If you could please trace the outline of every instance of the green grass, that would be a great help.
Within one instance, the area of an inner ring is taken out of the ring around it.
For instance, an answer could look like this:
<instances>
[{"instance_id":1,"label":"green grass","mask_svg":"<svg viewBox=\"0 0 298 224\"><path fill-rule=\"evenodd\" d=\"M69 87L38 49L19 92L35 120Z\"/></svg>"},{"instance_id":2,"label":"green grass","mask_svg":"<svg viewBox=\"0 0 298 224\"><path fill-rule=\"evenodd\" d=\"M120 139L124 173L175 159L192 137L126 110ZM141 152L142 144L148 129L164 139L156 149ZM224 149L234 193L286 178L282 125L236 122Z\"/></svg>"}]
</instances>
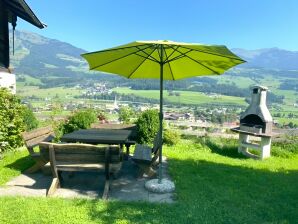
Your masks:
<instances>
[{"instance_id":1,"label":"green grass","mask_svg":"<svg viewBox=\"0 0 298 224\"><path fill-rule=\"evenodd\" d=\"M50 116L54 114L53 111L42 111L41 113L37 113L36 116L38 117L39 115L43 115ZM59 115L62 116L68 116L72 114L72 111L62 110L63 111L59 111Z\"/></svg>"},{"instance_id":2,"label":"green grass","mask_svg":"<svg viewBox=\"0 0 298 224\"><path fill-rule=\"evenodd\" d=\"M287 124L291 122L294 124L298 125L298 118L275 118L273 119L277 119L280 125L281 124Z\"/></svg>"},{"instance_id":3,"label":"green grass","mask_svg":"<svg viewBox=\"0 0 298 224\"><path fill-rule=\"evenodd\" d=\"M271 91L275 94L285 96L284 103L288 105L292 105L294 102L295 104L298 97L296 92L292 90L283 90L277 89L273 91Z\"/></svg>"},{"instance_id":4,"label":"green grass","mask_svg":"<svg viewBox=\"0 0 298 224\"><path fill-rule=\"evenodd\" d=\"M236 86L240 88L243 88L248 89L250 85L252 85L257 84L253 80L247 77L243 77L234 75L229 75L225 74L223 75L214 77L210 77L217 80L218 80L218 84L232 84L234 82ZM236 76L237 79L238 80L234 81Z\"/></svg>"},{"instance_id":5,"label":"green grass","mask_svg":"<svg viewBox=\"0 0 298 224\"><path fill-rule=\"evenodd\" d=\"M184 140L174 147L165 147L165 153L169 160L169 171L175 182L176 188L175 195L177 202L173 204L154 204L139 202L133 202L129 203L117 201L87 200L74 199L42 198L0 197L0 223L107 223L220 223L295 223L298 219L297 207L298 195L297 187L298 179L298 145L293 143L290 149L282 144L275 144L272 149L274 156L264 161L259 161L245 158L237 153L237 141L231 140L213 139L203 142L193 138ZM286 154L280 152L286 150Z\"/></svg>"},{"instance_id":6,"label":"green grass","mask_svg":"<svg viewBox=\"0 0 298 224\"><path fill-rule=\"evenodd\" d=\"M279 88L280 83L281 85L282 78L276 78L276 76L269 74L263 74L263 79L261 79L259 84L266 86L271 90L272 90L274 93L276 89Z\"/></svg>"},{"instance_id":7,"label":"green grass","mask_svg":"<svg viewBox=\"0 0 298 224\"><path fill-rule=\"evenodd\" d=\"M24 82L17 81L17 86L18 90L24 88L26 87L24 86L36 86L42 84L41 80L28 75L24 75L22 76L26 79L25 80Z\"/></svg>"},{"instance_id":8,"label":"green grass","mask_svg":"<svg viewBox=\"0 0 298 224\"><path fill-rule=\"evenodd\" d=\"M80 90L73 88L69 88L57 87L53 88L41 89L39 87L35 86L24 86L17 90L17 95L19 95L22 97L36 96L42 98L50 98L53 100L59 100L68 101L68 102L74 98L74 96L77 96L81 94L81 90Z\"/></svg>"},{"instance_id":9,"label":"green grass","mask_svg":"<svg viewBox=\"0 0 298 224\"><path fill-rule=\"evenodd\" d=\"M34 164L33 160L28 156L28 151L23 148L22 148L17 151L13 152L8 152L4 154L4 158L0 161L0 186L4 184L8 181L13 177L20 175L20 173Z\"/></svg>"},{"instance_id":10,"label":"green grass","mask_svg":"<svg viewBox=\"0 0 298 224\"><path fill-rule=\"evenodd\" d=\"M164 91L164 99L165 99L170 102L176 103L189 104L197 105L204 104L232 104L245 106L246 104L243 98L239 97L227 96L220 95L215 97L213 96L209 96L205 94L199 92L185 91L174 91L180 93L180 96L169 96L167 91ZM134 90L127 88L114 88L113 91L123 94L133 94L137 96L148 98L157 99L159 99L159 90Z\"/></svg>"}]
</instances>

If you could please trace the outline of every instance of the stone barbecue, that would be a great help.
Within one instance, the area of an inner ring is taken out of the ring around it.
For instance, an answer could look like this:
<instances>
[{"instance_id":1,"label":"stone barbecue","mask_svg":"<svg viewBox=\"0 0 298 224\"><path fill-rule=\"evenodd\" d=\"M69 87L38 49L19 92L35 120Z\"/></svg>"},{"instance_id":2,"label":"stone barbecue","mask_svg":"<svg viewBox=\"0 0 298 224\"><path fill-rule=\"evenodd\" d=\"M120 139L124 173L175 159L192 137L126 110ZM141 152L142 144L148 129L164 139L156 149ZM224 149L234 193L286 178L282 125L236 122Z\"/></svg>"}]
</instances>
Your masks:
<instances>
[{"instance_id":1,"label":"stone barbecue","mask_svg":"<svg viewBox=\"0 0 298 224\"><path fill-rule=\"evenodd\" d=\"M266 105L266 97L268 88L263 86L256 85L252 87L252 96L250 105L248 107L240 117L240 127L234 128L230 130L239 133L239 141L238 152L250 157L263 159L269 157L270 157L271 142L273 121L272 117ZM261 152L259 156L251 152L247 149L259 150ZM249 136L253 136L254 140L252 142ZM256 137L259 141L255 141Z\"/></svg>"},{"instance_id":2,"label":"stone barbecue","mask_svg":"<svg viewBox=\"0 0 298 224\"><path fill-rule=\"evenodd\" d=\"M272 117L267 107L266 102L266 97L268 88L263 86L253 86L252 89L252 93L251 102L249 106L243 114L241 115L240 120L240 130L261 134L261 133L266 134L271 134L272 130L272 126L273 122Z\"/></svg>"}]
</instances>

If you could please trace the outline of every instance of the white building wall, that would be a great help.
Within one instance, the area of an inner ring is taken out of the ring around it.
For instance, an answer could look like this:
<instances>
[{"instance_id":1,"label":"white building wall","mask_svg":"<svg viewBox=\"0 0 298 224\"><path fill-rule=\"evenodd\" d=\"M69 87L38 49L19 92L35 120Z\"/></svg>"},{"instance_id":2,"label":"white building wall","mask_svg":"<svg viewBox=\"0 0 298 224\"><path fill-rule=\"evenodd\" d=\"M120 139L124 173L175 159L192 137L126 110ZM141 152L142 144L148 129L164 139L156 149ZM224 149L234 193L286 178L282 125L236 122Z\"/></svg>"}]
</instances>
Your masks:
<instances>
[{"instance_id":1,"label":"white building wall","mask_svg":"<svg viewBox=\"0 0 298 224\"><path fill-rule=\"evenodd\" d=\"M13 94L16 94L16 76L13 74L12 74L5 72L1 72L0 70L0 87L8 88Z\"/></svg>"}]
</instances>

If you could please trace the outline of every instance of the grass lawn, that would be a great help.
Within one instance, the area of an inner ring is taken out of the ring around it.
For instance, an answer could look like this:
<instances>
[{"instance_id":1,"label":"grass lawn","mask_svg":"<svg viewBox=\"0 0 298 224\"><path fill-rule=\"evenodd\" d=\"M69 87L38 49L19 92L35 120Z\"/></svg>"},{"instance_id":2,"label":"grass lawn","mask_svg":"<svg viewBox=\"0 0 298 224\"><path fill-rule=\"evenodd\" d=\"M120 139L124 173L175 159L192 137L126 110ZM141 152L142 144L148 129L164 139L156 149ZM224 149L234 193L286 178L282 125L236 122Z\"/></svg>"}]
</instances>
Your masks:
<instances>
[{"instance_id":1,"label":"grass lawn","mask_svg":"<svg viewBox=\"0 0 298 224\"><path fill-rule=\"evenodd\" d=\"M165 152L170 162L169 171L176 185L176 196L177 202L173 204L154 204L138 202L130 203L117 201L87 200L76 199L40 198L6 197L0 197L0 223L123 223L247 223L297 223L298 193L297 187L298 179L298 144L286 145L282 144L274 145L272 152L274 156L264 161L259 161L245 158L237 153L236 141L217 139L208 140L203 143L195 139L184 139L174 147L165 147ZM15 163L19 161L27 161L26 156L22 151L14 160L1 160L0 164L1 169L11 163ZM1 176L9 171L1 171ZM11 167L18 170L24 167ZM11 176L17 174L12 172Z\"/></svg>"},{"instance_id":2,"label":"grass lawn","mask_svg":"<svg viewBox=\"0 0 298 224\"><path fill-rule=\"evenodd\" d=\"M28 168L34 164L33 160L28 156L29 153L23 148L18 151L14 152L9 152L4 154L4 158L0 161L0 186L4 184L13 177L20 175L21 171L22 171Z\"/></svg>"}]
</instances>

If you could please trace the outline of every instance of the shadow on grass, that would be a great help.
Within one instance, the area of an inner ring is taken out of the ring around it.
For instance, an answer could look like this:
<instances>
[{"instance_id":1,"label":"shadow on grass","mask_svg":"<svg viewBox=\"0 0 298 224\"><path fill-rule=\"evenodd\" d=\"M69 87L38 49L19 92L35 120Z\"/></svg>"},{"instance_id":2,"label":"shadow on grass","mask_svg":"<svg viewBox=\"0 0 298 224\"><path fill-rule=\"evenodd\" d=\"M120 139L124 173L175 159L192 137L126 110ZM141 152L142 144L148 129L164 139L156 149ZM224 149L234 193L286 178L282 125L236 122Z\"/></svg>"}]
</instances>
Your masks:
<instances>
[{"instance_id":1,"label":"shadow on grass","mask_svg":"<svg viewBox=\"0 0 298 224\"><path fill-rule=\"evenodd\" d=\"M177 203L171 204L137 203L129 203L117 201L112 201L101 203L95 200L88 204L89 208L89 216L93 221L103 223L192 223L294 223L298 220L297 207L298 193L297 189L298 177L298 170L291 171L275 172L263 169L254 169L238 166L233 166L209 162L201 160L182 160L170 159L170 172L174 177L178 199Z\"/></svg>"},{"instance_id":2,"label":"shadow on grass","mask_svg":"<svg viewBox=\"0 0 298 224\"><path fill-rule=\"evenodd\" d=\"M222 142L213 141L212 139L206 139L205 144L210 148L213 153L216 153L220 155L229 157L234 158L238 158L247 159L247 157L240 153L238 153L238 146L237 144L233 144L227 143L225 139L221 139L220 141Z\"/></svg>"},{"instance_id":3,"label":"shadow on grass","mask_svg":"<svg viewBox=\"0 0 298 224\"><path fill-rule=\"evenodd\" d=\"M24 157L23 157L19 159L18 159L11 163L4 166L5 167L22 172L29 168L35 164L34 160L30 157L32 156L26 156Z\"/></svg>"},{"instance_id":4,"label":"shadow on grass","mask_svg":"<svg viewBox=\"0 0 298 224\"><path fill-rule=\"evenodd\" d=\"M199 137L201 138L196 138L195 141L196 143L200 143L202 145L206 145L209 149L210 147L211 152L214 153L224 156L232 158L235 158L248 159L247 157L240 153L238 153L238 141L234 139L217 138Z\"/></svg>"}]
</instances>

